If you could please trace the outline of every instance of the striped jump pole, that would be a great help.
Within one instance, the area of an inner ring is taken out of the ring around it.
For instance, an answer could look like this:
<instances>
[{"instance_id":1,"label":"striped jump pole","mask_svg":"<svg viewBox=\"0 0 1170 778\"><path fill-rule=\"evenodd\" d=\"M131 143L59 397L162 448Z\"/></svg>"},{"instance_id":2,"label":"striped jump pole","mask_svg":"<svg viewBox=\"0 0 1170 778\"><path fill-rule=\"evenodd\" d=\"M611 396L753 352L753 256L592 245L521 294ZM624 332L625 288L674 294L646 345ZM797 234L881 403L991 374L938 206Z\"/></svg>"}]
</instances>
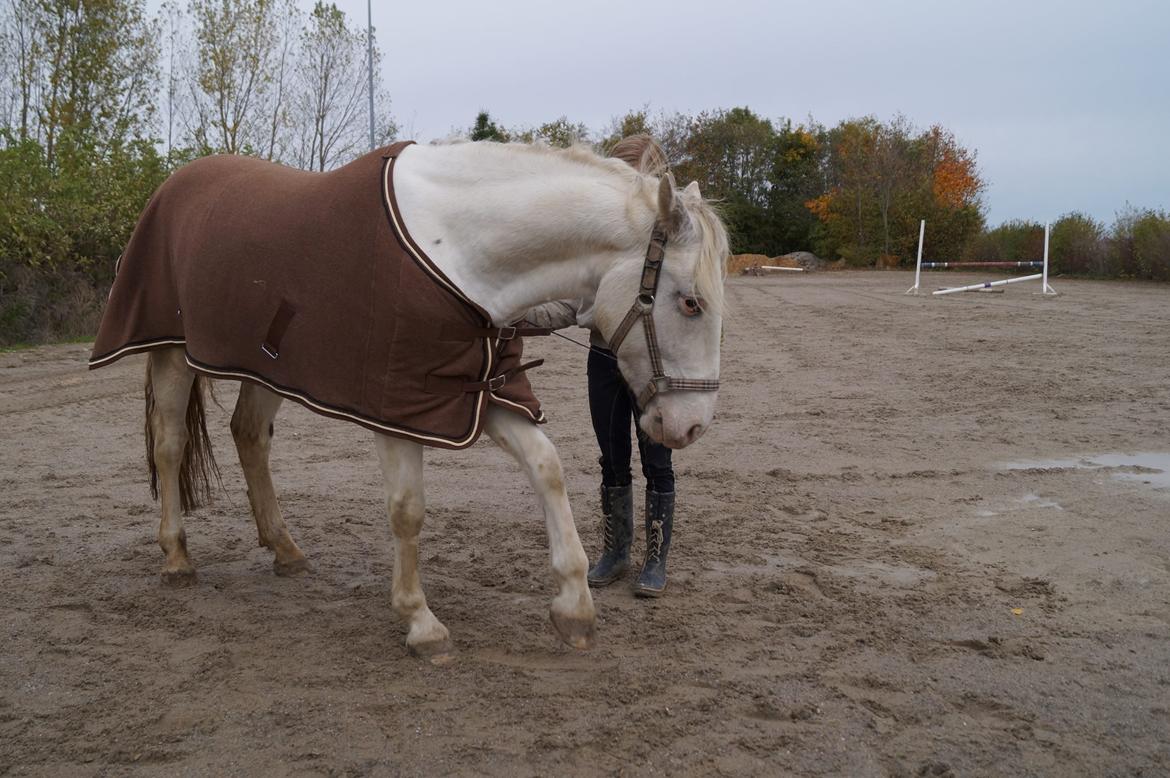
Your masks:
<instances>
[{"instance_id":1,"label":"striped jump pole","mask_svg":"<svg viewBox=\"0 0 1170 778\"><path fill-rule=\"evenodd\" d=\"M981 290L1016 283L1038 279L1042 281L1042 290L1038 294L1053 295L1058 293L1048 284L1049 243L1050 239L1050 224L1045 223L1043 261L994 262L939 262L921 263L921 229L920 231L919 268L1002 267L1042 267L1042 272L1037 274L980 283L959 287L941 289L933 292L934 296L947 295L961 292ZM917 272L916 274L916 285L911 291L916 291L918 284Z\"/></svg>"},{"instance_id":2,"label":"striped jump pole","mask_svg":"<svg viewBox=\"0 0 1170 778\"><path fill-rule=\"evenodd\" d=\"M1038 260L1034 261L983 261L961 262L927 262L922 264L922 268L933 269L956 268L971 267L990 267L1021 268L1025 267L1034 268L1038 268L1045 264L1041 261Z\"/></svg>"}]
</instances>

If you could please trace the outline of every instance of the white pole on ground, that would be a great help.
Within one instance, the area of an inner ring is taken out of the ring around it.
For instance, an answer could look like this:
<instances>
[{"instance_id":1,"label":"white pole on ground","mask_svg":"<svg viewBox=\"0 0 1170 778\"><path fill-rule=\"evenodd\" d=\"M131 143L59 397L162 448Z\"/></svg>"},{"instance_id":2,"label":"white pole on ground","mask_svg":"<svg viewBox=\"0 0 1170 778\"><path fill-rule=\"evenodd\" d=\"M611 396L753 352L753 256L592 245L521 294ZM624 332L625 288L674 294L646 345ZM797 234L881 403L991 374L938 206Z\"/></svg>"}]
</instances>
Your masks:
<instances>
[{"instance_id":1,"label":"white pole on ground","mask_svg":"<svg viewBox=\"0 0 1170 778\"><path fill-rule=\"evenodd\" d=\"M1057 294L1048 282L1049 252L1050 224L1046 222L1045 226L1043 258L1042 287L1042 294L1048 295L1053 294Z\"/></svg>"},{"instance_id":2,"label":"white pole on ground","mask_svg":"<svg viewBox=\"0 0 1170 778\"><path fill-rule=\"evenodd\" d=\"M921 269L922 265L923 244L925 224L925 220L920 220L920 232L918 245L916 269L914 286L905 293L907 294L918 294Z\"/></svg>"},{"instance_id":3,"label":"white pole on ground","mask_svg":"<svg viewBox=\"0 0 1170 778\"><path fill-rule=\"evenodd\" d=\"M989 288L1027 281L1041 279L1043 274L1030 275L980 283L961 287L950 288L934 291L932 294L936 296Z\"/></svg>"}]
</instances>

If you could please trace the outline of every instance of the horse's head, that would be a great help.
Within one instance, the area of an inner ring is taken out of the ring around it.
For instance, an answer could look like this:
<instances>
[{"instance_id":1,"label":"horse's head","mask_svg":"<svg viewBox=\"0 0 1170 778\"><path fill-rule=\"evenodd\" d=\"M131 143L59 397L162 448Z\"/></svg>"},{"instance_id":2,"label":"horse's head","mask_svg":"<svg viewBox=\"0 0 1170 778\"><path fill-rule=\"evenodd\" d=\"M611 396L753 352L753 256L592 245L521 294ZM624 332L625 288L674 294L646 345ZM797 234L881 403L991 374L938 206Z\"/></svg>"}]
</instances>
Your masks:
<instances>
[{"instance_id":1,"label":"horse's head","mask_svg":"<svg viewBox=\"0 0 1170 778\"><path fill-rule=\"evenodd\" d=\"M723 285L728 247L727 232L713 209L702 198L696 181L679 191L668 173L657 180L656 194L650 176L643 182L648 189L642 199L653 205L653 229L645 229L649 250L621 258L604 276L596 293L595 321L618 358L619 368L640 403L639 425L652 439L672 448L683 448L699 438L713 420L717 395L724 300Z\"/></svg>"}]
</instances>

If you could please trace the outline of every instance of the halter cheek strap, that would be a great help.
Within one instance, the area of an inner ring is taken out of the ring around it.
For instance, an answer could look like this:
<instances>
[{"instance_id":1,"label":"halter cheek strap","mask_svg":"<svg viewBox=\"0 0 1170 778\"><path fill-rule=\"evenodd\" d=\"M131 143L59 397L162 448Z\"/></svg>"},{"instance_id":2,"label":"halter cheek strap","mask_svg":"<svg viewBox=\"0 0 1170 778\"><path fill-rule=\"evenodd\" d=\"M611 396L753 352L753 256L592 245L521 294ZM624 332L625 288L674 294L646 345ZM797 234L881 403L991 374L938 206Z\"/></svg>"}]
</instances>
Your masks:
<instances>
[{"instance_id":1,"label":"halter cheek strap","mask_svg":"<svg viewBox=\"0 0 1170 778\"><path fill-rule=\"evenodd\" d=\"M652 371L652 376L646 387L638 394L638 406L643 409L657 394L667 391L716 391L719 387L719 379L694 379L678 378L666 375L662 362L652 315L659 283L661 266L665 256L666 230L661 221L656 221L652 230L650 242L646 254L637 298L607 344L615 355L638 319L642 320Z\"/></svg>"}]
</instances>

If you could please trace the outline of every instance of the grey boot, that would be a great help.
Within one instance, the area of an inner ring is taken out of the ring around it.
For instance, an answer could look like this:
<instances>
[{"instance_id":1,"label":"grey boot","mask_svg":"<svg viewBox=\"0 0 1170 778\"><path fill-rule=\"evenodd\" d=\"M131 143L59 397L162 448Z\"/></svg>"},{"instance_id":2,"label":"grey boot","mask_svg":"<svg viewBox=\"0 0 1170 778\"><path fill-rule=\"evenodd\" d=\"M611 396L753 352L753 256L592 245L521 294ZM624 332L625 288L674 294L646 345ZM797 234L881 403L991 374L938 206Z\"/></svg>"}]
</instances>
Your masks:
<instances>
[{"instance_id":1,"label":"grey boot","mask_svg":"<svg viewBox=\"0 0 1170 778\"><path fill-rule=\"evenodd\" d=\"M628 567L629 561L629 553L633 532L633 515L632 486L607 487L603 485L601 489L601 498L603 515L602 530L604 547L601 555L597 562L588 572L588 585L598 587L608 585L621 577Z\"/></svg>"},{"instance_id":2,"label":"grey boot","mask_svg":"<svg viewBox=\"0 0 1170 778\"><path fill-rule=\"evenodd\" d=\"M633 587L635 595L646 597L658 597L663 593L667 582L666 565L671 539L675 500L675 492L661 493L647 490L645 523L646 531L646 556L640 573Z\"/></svg>"}]
</instances>

